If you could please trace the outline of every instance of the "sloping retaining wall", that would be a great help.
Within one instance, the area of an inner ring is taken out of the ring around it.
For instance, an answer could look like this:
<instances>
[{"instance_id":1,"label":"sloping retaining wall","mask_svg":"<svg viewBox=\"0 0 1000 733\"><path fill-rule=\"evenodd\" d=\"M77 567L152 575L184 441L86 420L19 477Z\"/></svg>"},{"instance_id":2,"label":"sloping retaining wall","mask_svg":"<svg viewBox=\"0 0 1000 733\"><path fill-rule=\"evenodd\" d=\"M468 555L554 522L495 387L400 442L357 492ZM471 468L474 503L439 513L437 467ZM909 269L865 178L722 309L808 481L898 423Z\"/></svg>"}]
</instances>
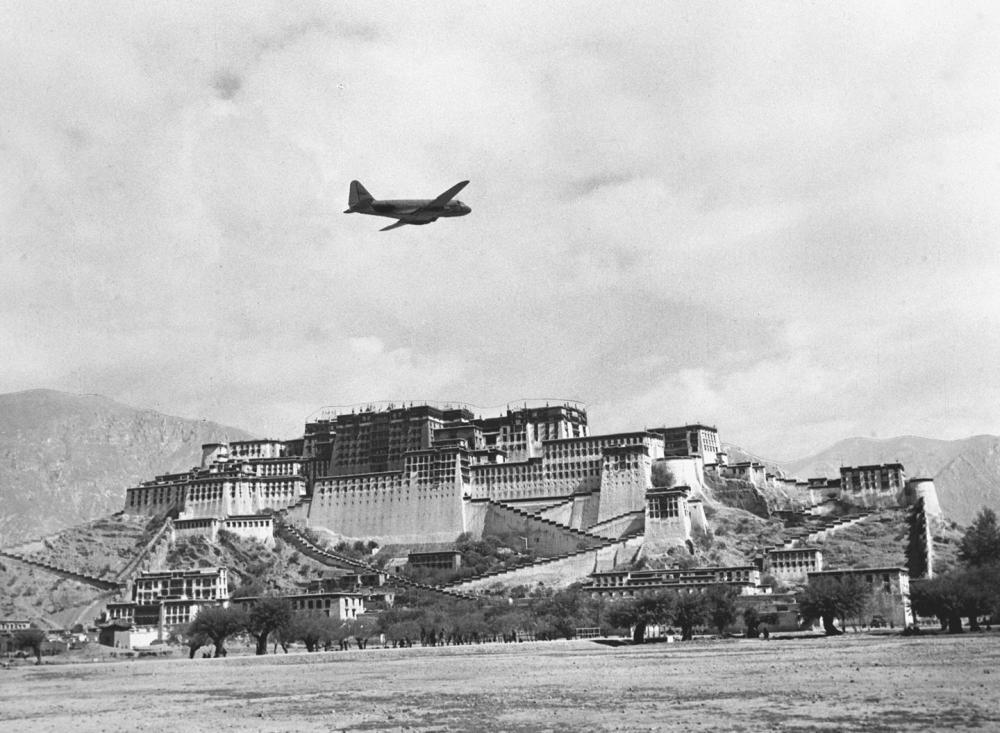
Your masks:
<instances>
[{"instance_id":1,"label":"sloping retaining wall","mask_svg":"<svg viewBox=\"0 0 1000 733\"><path fill-rule=\"evenodd\" d=\"M592 573L605 571L634 560L642 543L642 537L636 537L609 543L603 546L581 551L562 557L537 562L531 565L463 582L449 587L449 589L461 592L470 592L481 591L496 585L511 587L521 585L533 586L540 583L549 586L558 587L565 586L585 578Z\"/></svg>"}]
</instances>

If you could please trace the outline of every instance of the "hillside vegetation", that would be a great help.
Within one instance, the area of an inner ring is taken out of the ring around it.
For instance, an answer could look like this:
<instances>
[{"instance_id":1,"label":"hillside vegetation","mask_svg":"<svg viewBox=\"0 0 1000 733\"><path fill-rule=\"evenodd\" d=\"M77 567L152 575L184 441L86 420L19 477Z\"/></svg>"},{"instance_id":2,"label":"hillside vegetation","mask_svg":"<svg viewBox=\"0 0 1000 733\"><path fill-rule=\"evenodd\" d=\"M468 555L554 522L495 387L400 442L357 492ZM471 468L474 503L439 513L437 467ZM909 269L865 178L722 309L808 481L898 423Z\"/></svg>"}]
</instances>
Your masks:
<instances>
[{"instance_id":1,"label":"hillside vegetation","mask_svg":"<svg viewBox=\"0 0 1000 733\"><path fill-rule=\"evenodd\" d=\"M117 515L102 518L64 530L39 540L19 546L14 550L31 559L46 562L70 570L102 578L110 579L127 565L148 543L162 524L163 517Z\"/></svg>"}]
</instances>

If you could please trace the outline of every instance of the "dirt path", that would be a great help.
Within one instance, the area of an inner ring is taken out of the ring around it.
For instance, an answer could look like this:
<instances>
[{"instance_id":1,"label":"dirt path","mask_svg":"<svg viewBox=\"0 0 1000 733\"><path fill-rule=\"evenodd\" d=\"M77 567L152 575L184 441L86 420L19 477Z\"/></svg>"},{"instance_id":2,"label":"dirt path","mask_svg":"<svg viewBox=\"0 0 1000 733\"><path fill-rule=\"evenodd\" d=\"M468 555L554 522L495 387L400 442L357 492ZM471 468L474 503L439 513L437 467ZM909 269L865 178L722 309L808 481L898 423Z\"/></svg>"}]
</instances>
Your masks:
<instances>
[{"instance_id":1,"label":"dirt path","mask_svg":"<svg viewBox=\"0 0 1000 733\"><path fill-rule=\"evenodd\" d=\"M952 637L854 636L836 639L701 642L611 648L588 642L562 642L425 649L356 651L207 660L140 660L122 663L57 665L0 670L0 729L14 731L116 731L120 730L267 731L404 730L422 731L667 730L704 731L863 731L1000 730L1000 635L981 634Z\"/></svg>"}]
</instances>

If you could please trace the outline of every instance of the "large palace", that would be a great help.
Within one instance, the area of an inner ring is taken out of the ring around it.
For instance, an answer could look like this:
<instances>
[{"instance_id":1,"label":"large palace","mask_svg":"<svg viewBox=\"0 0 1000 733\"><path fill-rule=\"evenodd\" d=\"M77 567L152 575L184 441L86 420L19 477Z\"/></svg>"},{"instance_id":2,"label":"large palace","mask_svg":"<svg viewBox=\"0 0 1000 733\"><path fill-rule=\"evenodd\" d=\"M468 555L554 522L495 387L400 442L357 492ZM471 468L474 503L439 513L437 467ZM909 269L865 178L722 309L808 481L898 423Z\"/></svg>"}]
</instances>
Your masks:
<instances>
[{"instance_id":1,"label":"large palace","mask_svg":"<svg viewBox=\"0 0 1000 733\"><path fill-rule=\"evenodd\" d=\"M124 512L131 514L171 514L175 534L214 534L221 529L271 542L273 514L346 540L374 540L381 544L451 542L459 535L518 533L536 543L539 551L555 555L599 541L643 534L648 544L665 547L689 543L692 527L704 526L703 499L708 495L749 508L762 503L759 489L769 481L801 508L839 497L859 506L904 505L918 492L936 508L933 484L907 481L900 465L843 468L841 479L801 482L773 476L758 462L729 463L715 428L697 424L591 436L584 406L568 403L525 405L485 418L463 405L386 405L324 410L305 424L304 436L290 440L258 440L204 445L201 466L184 473L163 475L127 490Z\"/></svg>"},{"instance_id":2,"label":"large palace","mask_svg":"<svg viewBox=\"0 0 1000 733\"><path fill-rule=\"evenodd\" d=\"M567 404L526 404L484 418L464 405L390 404L324 410L306 423L302 438L205 444L200 465L187 472L163 475L126 490L125 514L165 516L171 540L196 535L216 540L222 530L274 546L276 532L314 558L344 561L326 550L337 541L375 541L387 554L380 569L354 562L355 571L398 576L398 561L414 566L457 567L456 540L463 534L476 539L492 536L523 544L537 560L462 579L437 592L480 593L506 584L561 585L581 580L592 594L621 598L659 588L694 590L721 582L738 588L743 603L779 619L777 628L796 628L793 596L773 593L760 579L766 573L782 584L800 584L817 575L857 574L886 597L882 614L893 623L910 623L905 568L825 569L820 544L828 535L871 517L879 507L915 506L910 523L911 543L929 574L933 560L928 515L940 514L933 481L907 478L901 464L843 467L838 478L792 479L756 461L730 462L716 429L699 423L592 436L583 405ZM794 517L776 546L759 548L735 566L687 568L676 562L676 554L694 554L697 539L711 536L704 504L743 508L761 516ZM220 595L207 595L205 570L171 571L142 578L156 598L134 591L132 598L107 607L114 623L158 622L160 639L166 627L191 619L199 604L228 602ZM291 599L301 607L349 618L365 610L357 592L323 589ZM674 555L672 568L654 570L643 560ZM385 593L381 579L372 594ZM187 593L185 582L200 590Z\"/></svg>"}]
</instances>

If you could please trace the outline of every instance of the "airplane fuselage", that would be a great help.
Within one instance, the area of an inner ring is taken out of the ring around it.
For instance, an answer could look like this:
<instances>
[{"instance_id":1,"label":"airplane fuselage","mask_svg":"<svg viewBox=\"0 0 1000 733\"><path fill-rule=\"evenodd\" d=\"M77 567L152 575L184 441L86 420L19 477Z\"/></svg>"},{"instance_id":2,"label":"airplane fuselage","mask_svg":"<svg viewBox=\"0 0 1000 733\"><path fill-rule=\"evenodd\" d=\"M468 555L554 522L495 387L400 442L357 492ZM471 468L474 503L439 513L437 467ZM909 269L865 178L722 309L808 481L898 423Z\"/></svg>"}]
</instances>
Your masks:
<instances>
[{"instance_id":1,"label":"airplane fuselage","mask_svg":"<svg viewBox=\"0 0 1000 733\"><path fill-rule=\"evenodd\" d=\"M362 213L399 219L411 224L420 224L429 223L441 217L453 217L462 216L470 213L471 209L460 201L454 200L441 207L430 207L433 201L429 199L416 199L414 200L374 200L365 205L356 207L353 213Z\"/></svg>"}]
</instances>

